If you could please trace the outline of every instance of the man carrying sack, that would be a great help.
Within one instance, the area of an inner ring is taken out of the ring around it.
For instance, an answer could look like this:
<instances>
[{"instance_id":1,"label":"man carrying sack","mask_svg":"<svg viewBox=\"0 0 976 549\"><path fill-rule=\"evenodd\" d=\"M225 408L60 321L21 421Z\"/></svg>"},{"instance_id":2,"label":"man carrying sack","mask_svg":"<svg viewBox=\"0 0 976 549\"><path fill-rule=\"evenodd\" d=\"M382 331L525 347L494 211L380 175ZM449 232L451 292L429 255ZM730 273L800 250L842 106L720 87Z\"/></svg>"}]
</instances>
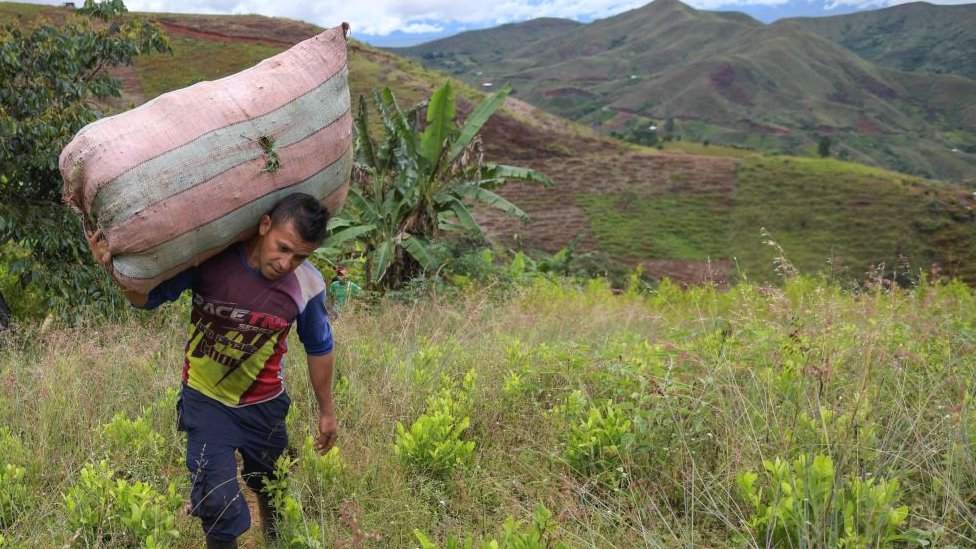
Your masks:
<instances>
[{"instance_id":1,"label":"man carrying sack","mask_svg":"<svg viewBox=\"0 0 976 549\"><path fill-rule=\"evenodd\" d=\"M256 237L234 245L196 267L185 270L146 293L126 289L123 294L138 308L153 309L190 289L193 294L190 330L185 352L182 393L178 405L179 429L187 433L186 463L192 482L190 514L201 518L208 548L237 548L236 539L250 528L250 514L237 480L236 451L242 456L244 482L257 494L265 532L269 539L276 537L274 513L268 497L262 490L266 478L273 478L276 460L285 450L288 440L285 423L290 401L284 389L282 363L291 326L295 325L307 356L308 373L319 407L318 431L315 450L326 453L335 443L338 431L332 393L333 339L325 306L325 279L306 259L324 240L329 215L319 201L307 194L295 193L286 197L261 219ZM112 272L112 255L98 232L89 239L95 261Z\"/></svg>"},{"instance_id":2,"label":"man carrying sack","mask_svg":"<svg viewBox=\"0 0 976 549\"><path fill-rule=\"evenodd\" d=\"M315 448L323 453L335 445L337 426L332 394L333 340L326 305L326 281L306 259L324 240L330 213L337 213L347 193L352 161L352 126L346 64L346 24L325 31L240 73L170 92L134 109L92 123L81 130L59 156L66 202L80 215L96 262L105 267L134 305L150 310L190 289L193 299L178 408L179 429L187 433L186 463L192 484L188 513L201 519L208 547L236 547L238 537L250 527L250 512L239 487L236 454L242 457L244 483L256 492L266 533L275 538L274 512L262 489L287 445L285 418L291 402L283 386L283 359L293 325L307 355L308 370L319 409Z\"/></svg>"}]
</instances>

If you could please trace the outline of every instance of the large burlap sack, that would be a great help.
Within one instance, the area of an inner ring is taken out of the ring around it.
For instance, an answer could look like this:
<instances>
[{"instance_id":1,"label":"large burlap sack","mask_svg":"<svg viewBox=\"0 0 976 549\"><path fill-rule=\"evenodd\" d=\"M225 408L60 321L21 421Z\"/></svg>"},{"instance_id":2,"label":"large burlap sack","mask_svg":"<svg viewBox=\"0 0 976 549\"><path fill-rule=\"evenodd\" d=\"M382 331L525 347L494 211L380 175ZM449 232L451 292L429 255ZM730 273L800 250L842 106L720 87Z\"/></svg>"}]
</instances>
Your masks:
<instances>
[{"instance_id":1,"label":"large burlap sack","mask_svg":"<svg viewBox=\"0 0 976 549\"><path fill-rule=\"evenodd\" d=\"M171 276L210 257L232 243L252 236L262 215L268 212L281 198L293 192L305 192L318 198L335 214L346 196L352 162L352 122L347 78L345 33L347 25L329 30L251 68L220 80L200 83L161 96L131 111L96 121L82 129L61 153L60 168L64 183L64 200L81 215L86 234L101 229L113 255L114 277L127 289L146 292Z\"/></svg>"}]
</instances>

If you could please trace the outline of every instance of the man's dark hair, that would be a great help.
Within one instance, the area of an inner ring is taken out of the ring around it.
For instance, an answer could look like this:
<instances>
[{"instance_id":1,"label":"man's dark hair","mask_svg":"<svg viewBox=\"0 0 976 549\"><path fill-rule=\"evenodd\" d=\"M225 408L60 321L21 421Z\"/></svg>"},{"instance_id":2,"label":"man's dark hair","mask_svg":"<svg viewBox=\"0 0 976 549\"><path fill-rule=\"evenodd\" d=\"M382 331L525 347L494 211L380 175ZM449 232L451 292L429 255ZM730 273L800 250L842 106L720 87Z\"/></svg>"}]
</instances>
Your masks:
<instances>
[{"instance_id":1,"label":"man's dark hair","mask_svg":"<svg viewBox=\"0 0 976 549\"><path fill-rule=\"evenodd\" d=\"M314 243L321 243L325 238L329 216L329 212L320 202L310 195L303 193L293 193L278 202L269 214L273 226L277 226L282 222L291 221L298 234L305 242Z\"/></svg>"}]
</instances>

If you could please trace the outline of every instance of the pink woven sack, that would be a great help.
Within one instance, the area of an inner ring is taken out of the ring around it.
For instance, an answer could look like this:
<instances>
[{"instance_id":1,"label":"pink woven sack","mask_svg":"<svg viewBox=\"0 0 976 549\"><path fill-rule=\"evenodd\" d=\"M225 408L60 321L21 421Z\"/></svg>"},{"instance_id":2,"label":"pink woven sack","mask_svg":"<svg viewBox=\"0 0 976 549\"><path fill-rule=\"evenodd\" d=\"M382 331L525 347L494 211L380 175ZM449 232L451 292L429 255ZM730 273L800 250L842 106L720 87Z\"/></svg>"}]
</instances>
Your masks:
<instances>
[{"instance_id":1,"label":"pink woven sack","mask_svg":"<svg viewBox=\"0 0 976 549\"><path fill-rule=\"evenodd\" d=\"M259 221L281 198L293 192L304 192L319 198L333 214L341 207L347 193L352 162L352 124L346 62L346 24L324 32L246 70L216 81L204 82L163 95L135 109L96 121L82 129L60 154L60 169L64 182L63 199L80 214L86 233L102 230L113 257L113 275L125 288L146 292L169 277L212 256L234 242L252 237Z\"/></svg>"}]
</instances>

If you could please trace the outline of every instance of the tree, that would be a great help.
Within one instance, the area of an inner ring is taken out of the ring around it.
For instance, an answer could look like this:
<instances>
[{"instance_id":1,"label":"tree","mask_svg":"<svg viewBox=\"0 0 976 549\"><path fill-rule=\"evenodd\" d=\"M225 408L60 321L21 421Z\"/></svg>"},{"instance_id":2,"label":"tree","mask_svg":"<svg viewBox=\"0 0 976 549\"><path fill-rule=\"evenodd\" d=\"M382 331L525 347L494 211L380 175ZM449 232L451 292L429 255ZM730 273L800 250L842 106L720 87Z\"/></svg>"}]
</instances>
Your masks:
<instances>
[{"instance_id":1,"label":"tree","mask_svg":"<svg viewBox=\"0 0 976 549\"><path fill-rule=\"evenodd\" d=\"M157 25L123 15L127 11L122 0L88 1L60 27L43 20L26 26L10 23L0 25L0 246L17 245L30 253L8 266L23 285L35 285L47 295L47 308L63 317L76 312L77 306L96 303L122 306L118 293L110 289L109 279L93 265L78 220L61 202L61 178L57 168L60 151L81 128L101 116L98 101L121 94L121 82L105 72L110 67L129 64L140 54L170 51L167 38Z\"/></svg>"},{"instance_id":2,"label":"tree","mask_svg":"<svg viewBox=\"0 0 976 549\"><path fill-rule=\"evenodd\" d=\"M1 293L0 296L0 331L8 327L10 322L10 312L8 307Z\"/></svg>"},{"instance_id":3,"label":"tree","mask_svg":"<svg viewBox=\"0 0 976 549\"><path fill-rule=\"evenodd\" d=\"M672 141L675 137L675 123L674 118L669 116L666 120L664 128L664 141Z\"/></svg>"},{"instance_id":4,"label":"tree","mask_svg":"<svg viewBox=\"0 0 976 549\"><path fill-rule=\"evenodd\" d=\"M549 178L534 170L485 162L478 133L511 91L508 86L487 98L476 107L460 127L455 122L456 107L454 90L449 81L435 91L429 101L420 103L406 113L402 112L391 90L386 88L374 92L374 101L382 119L385 135L378 143L371 137L366 99L361 96L356 120L356 167L347 202L350 217L336 220L333 226L335 232L323 245L322 254L335 254L344 243L355 241L362 243L367 257L367 281L373 288L396 288L425 271L434 271L442 265L444 255L440 240L445 233L485 236L472 214L471 206L478 202L528 222L525 212L494 192L511 179L553 185Z\"/></svg>"},{"instance_id":5,"label":"tree","mask_svg":"<svg viewBox=\"0 0 976 549\"><path fill-rule=\"evenodd\" d=\"M823 136L819 139L818 146L818 153L820 157L828 157L830 154L830 148L832 144L831 138L827 136Z\"/></svg>"}]
</instances>

